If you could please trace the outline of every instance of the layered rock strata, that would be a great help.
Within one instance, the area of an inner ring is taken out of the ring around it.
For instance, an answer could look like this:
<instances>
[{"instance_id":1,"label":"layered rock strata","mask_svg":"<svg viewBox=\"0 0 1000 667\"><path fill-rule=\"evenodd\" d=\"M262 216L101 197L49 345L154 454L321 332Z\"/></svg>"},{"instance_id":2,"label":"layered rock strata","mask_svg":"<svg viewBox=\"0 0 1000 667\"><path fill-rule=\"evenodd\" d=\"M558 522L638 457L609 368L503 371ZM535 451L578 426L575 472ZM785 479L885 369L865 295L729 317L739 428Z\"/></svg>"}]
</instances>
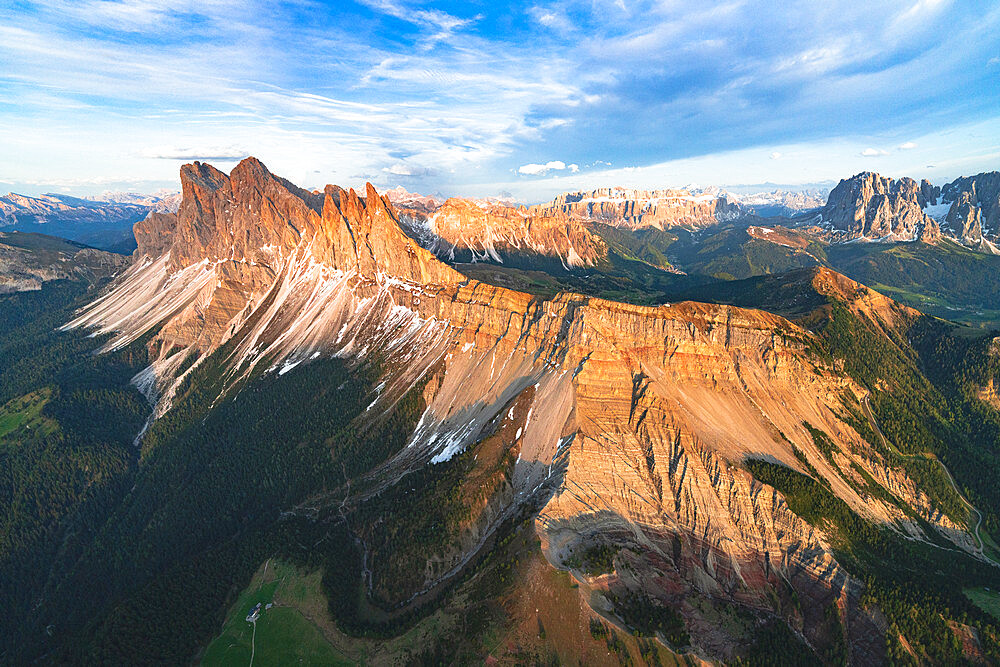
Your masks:
<instances>
[{"instance_id":1,"label":"layered rock strata","mask_svg":"<svg viewBox=\"0 0 1000 667\"><path fill-rule=\"evenodd\" d=\"M465 199L451 198L429 215L407 212L403 218L416 239L438 255L450 261L468 262L483 261L499 263L527 263L547 258L552 265L568 269L595 265L608 256L606 244L594 233L578 221L563 215L540 214L537 210Z\"/></svg>"},{"instance_id":2,"label":"layered rock strata","mask_svg":"<svg viewBox=\"0 0 1000 667\"><path fill-rule=\"evenodd\" d=\"M576 220L596 221L606 224L631 228L654 227L661 229L676 227L700 228L731 220L743 214L741 207L726 197L709 193L695 194L683 189L655 190L635 190L623 188L602 188L595 191L566 193L556 198L551 202L533 208L546 215L560 215Z\"/></svg>"}]
</instances>

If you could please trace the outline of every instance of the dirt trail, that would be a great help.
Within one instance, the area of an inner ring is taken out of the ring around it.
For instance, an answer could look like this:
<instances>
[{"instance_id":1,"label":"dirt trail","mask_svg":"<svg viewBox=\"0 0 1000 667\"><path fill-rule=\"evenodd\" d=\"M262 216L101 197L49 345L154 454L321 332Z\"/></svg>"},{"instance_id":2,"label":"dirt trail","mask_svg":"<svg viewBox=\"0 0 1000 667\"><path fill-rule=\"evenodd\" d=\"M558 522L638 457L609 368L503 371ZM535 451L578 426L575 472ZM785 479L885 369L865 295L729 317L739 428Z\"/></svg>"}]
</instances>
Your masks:
<instances>
[{"instance_id":1,"label":"dirt trail","mask_svg":"<svg viewBox=\"0 0 1000 667\"><path fill-rule=\"evenodd\" d=\"M900 458L934 460L940 465L956 494L959 498L978 518L973 534L978 542L978 551L981 556L995 565L1000 565L985 553L984 544L980 534L980 530L983 519L982 513L969 502L960 491L952 475L945 465L934 454L929 452L918 454L905 454L899 451L886 437L881 429L870 408L869 397L865 396L861 402L862 406L871 426L879 436L885 448Z\"/></svg>"}]
</instances>

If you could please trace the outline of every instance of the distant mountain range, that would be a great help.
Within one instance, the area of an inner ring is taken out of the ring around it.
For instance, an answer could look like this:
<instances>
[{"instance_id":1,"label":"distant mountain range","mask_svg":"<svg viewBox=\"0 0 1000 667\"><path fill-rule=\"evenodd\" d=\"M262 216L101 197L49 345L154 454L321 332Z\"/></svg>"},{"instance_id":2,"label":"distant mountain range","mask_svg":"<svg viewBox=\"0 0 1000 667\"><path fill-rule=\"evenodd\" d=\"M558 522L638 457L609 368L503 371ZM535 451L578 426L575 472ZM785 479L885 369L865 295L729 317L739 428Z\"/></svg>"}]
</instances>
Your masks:
<instances>
[{"instance_id":1,"label":"distant mountain range","mask_svg":"<svg viewBox=\"0 0 1000 667\"><path fill-rule=\"evenodd\" d=\"M163 191L148 195L135 193L107 192L97 198L81 198L51 193L33 197L11 193L0 197L0 229L43 233L76 241L98 248L128 253L135 248L132 226L151 212L175 211L180 203L180 193Z\"/></svg>"},{"instance_id":2,"label":"distant mountain range","mask_svg":"<svg viewBox=\"0 0 1000 667\"><path fill-rule=\"evenodd\" d=\"M161 189L155 192L147 194L135 192L106 191L99 195L87 197L85 198L100 204L132 204L149 207L153 211L162 213L175 212L178 208L182 199L182 192L165 189Z\"/></svg>"},{"instance_id":3,"label":"distant mountain range","mask_svg":"<svg viewBox=\"0 0 1000 667\"><path fill-rule=\"evenodd\" d=\"M15 292L40 290L45 282L57 280L82 281L86 283L100 283L124 270L129 265L129 258L122 255L101 251L75 242L34 233L12 231L0 232L0 294Z\"/></svg>"},{"instance_id":4,"label":"distant mountain range","mask_svg":"<svg viewBox=\"0 0 1000 667\"><path fill-rule=\"evenodd\" d=\"M890 242L919 240L934 244L943 237L950 238L966 246L997 255L1000 238L1000 172L990 172L957 179L939 188L925 180L920 183L908 178L893 180L869 171L841 181L831 193L817 220L819 224L830 229L836 239L842 241L881 241Z\"/></svg>"},{"instance_id":5,"label":"distant mountain range","mask_svg":"<svg viewBox=\"0 0 1000 667\"><path fill-rule=\"evenodd\" d=\"M807 228L814 224L816 236L832 242L898 242L918 240L934 243L945 237L982 252L996 253L1000 232L1000 174L993 172L960 178L941 187L907 178L893 180L868 171L840 182L828 195L820 190L785 190L740 194L716 187L660 190L640 190L618 187L565 193L546 203L524 206L506 198L469 199L415 194L398 186L384 193L400 211L408 229L420 236L425 245L458 261L503 261L503 257L540 255L567 267L592 265L607 254L587 225L606 225L620 229L702 229L743 220L752 225L757 218L789 218L787 223L775 220L775 224ZM174 213L180 205L181 193L162 190L155 193L109 192L83 199L54 193L32 197L12 193L0 198L0 228L37 231L120 252L130 252L134 245L130 227L150 213Z\"/></svg>"}]
</instances>

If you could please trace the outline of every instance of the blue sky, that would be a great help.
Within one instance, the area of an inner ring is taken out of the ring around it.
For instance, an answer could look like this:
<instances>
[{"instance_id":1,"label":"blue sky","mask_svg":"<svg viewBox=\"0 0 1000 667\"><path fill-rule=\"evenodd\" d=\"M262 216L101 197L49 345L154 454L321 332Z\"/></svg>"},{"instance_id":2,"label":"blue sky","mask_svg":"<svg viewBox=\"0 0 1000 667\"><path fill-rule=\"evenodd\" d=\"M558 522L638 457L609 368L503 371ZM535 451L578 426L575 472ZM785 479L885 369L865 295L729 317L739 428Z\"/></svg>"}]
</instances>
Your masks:
<instances>
[{"instance_id":1,"label":"blue sky","mask_svg":"<svg viewBox=\"0 0 1000 667\"><path fill-rule=\"evenodd\" d=\"M678 0L568 0L533 3L382 0L271 2L220 0L16 0L0 8L0 190L96 193L106 189L176 187L176 171L186 160L207 160L227 171L241 157L253 153L274 171L304 186L399 184L416 191L487 196L504 191L533 202L564 190L607 185L661 186L813 183L840 179L862 170L943 180L1000 166L1000 2L945 0L718 2Z\"/></svg>"}]
</instances>

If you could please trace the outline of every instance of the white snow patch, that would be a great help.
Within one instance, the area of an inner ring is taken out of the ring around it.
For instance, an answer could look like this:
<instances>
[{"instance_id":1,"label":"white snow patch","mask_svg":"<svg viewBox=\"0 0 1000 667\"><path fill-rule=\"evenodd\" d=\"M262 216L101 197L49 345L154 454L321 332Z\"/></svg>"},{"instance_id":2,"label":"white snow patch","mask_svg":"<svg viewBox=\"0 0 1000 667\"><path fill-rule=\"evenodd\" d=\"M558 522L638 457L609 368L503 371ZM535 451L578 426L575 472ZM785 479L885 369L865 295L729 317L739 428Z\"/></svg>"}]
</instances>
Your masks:
<instances>
[{"instance_id":1,"label":"white snow patch","mask_svg":"<svg viewBox=\"0 0 1000 667\"><path fill-rule=\"evenodd\" d=\"M947 215L953 203L942 201L935 205L928 205L923 209L925 214L938 221L943 220Z\"/></svg>"},{"instance_id":2,"label":"white snow patch","mask_svg":"<svg viewBox=\"0 0 1000 667\"><path fill-rule=\"evenodd\" d=\"M301 363L301 359L294 361L285 361L282 365L278 372L279 376L283 375L291 370Z\"/></svg>"}]
</instances>

